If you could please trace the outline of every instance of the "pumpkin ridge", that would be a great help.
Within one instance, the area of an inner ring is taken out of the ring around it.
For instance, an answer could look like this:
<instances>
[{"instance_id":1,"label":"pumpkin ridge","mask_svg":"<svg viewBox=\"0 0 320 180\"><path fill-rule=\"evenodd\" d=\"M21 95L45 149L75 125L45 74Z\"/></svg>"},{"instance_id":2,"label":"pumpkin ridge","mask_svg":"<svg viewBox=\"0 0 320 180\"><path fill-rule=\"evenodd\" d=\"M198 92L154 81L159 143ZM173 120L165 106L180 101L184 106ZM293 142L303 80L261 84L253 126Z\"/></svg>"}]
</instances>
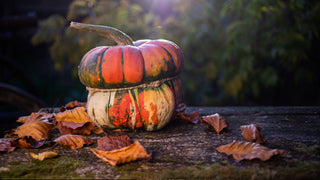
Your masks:
<instances>
[{"instance_id":1,"label":"pumpkin ridge","mask_svg":"<svg viewBox=\"0 0 320 180\"><path fill-rule=\"evenodd\" d=\"M131 90L128 90L128 93L131 101L130 105L129 104L129 112L131 116L131 121L129 118L128 121L130 123L128 123L131 129L135 129L134 128L136 125L136 120L137 122L136 116L137 108L136 110L135 102L135 98L134 98L132 93ZM131 112L131 110L130 106L131 104L133 107L133 112Z\"/></svg>"},{"instance_id":2,"label":"pumpkin ridge","mask_svg":"<svg viewBox=\"0 0 320 180\"><path fill-rule=\"evenodd\" d=\"M110 47L105 47L103 51L103 53L102 51L100 56L98 57L101 57L97 59L97 61L96 65L99 72L98 77L99 75L99 81L98 79L97 83L99 86L103 86L104 79L101 79L102 75L101 77L101 69L98 68L101 68L102 60L102 58L104 54L109 48Z\"/></svg>"},{"instance_id":3,"label":"pumpkin ridge","mask_svg":"<svg viewBox=\"0 0 320 180\"><path fill-rule=\"evenodd\" d=\"M106 83L104 78L102 74L102 67L103 61L105 54L109 49L109 46L102 54L100 58L100 60L101 58L100 63L98 67L100 80L101 84L105 87L106 87Z\"/></svg>"},{"instance_id":4,"label":"pumpkin ridge","mask_svg":"<svg viewBox=\"0 0 320 180\"><path fill-rule=\"evenodd\" d=\"M165 85L168 86L165 82L164 84L163 83L160 87L159 85L159 93L161 90L161 92L164 96L165 99L168 104L170 104L170 103L166 94L162 86ZM171 86L169 86L169 87L170 87Z\"/></svg>"},{"instance_id":5,"label":"pumpkin ridge","mask_svg":"<svg viewBox=\"0 0 320 180\"><path fill-rule=\"evenodd\" d=\"M111 121L111 119L109 113L109 109L111 97L111 92L107 92L109 93L108 100L106 107L106 110L105 111L107 115L107 119Z\"/></svg>"},{"instance_id":6,"label":"pumpkin ridge","mask_svg":"<svg viewBox=\"0 0 320 180\"><path fill-rule=\"evenodd\" d=\"M125 78L124 72L125 74L124 69L124 52L122 51L124 51L122 46L120 46L121 48L121 61L122 75L122 84L126 84L124 83L127 82Z\"/></svg>"},{"instance_id":7,"label":"pumpkin ridge","mask_svg":"<svg viewBox=\"0 0 320 180\"><path fill-rule=\"evenodd\" d=\"M143 77L141 81L141 82L145 82L146 78L146 73L145 64L145 60L141 51L139 47L138 49L139 54L140 53L142 59L143 67ZM138 47L140 46L136 46Z\"/></svg>"},{"instance_id":8,"label":"pumpkin ridge","mask_svg":"<svg viewBox=\"0 0 320 180\"><path fill-rule=\"evenodd\" d=\"M172 90L174 97L178 97L176 95L176 89L174 88L176 88L173 82L174 81L167 81L165 82L168 87L171 88L172 88ZM178 101L176 98L175 101Z\"/></svg>"},{"instance_id":9,"label":"pumpkin ridge","mask_svg":"<svg viewBox=\"0 0 320 180\"><path fill-rule=\"evenodd\" d=\"M171 67L171 68L170 71L173 75L174 74L177 68L175 64L172 56L170 52L164 47L158 44L152 44L161 48L167 53L170 58L170 60L171 66L170 65L167 61L165 61L165 65L166 63L168 67ZM166 73L163 69L161 75L163 72Z\"/></svg>"}]
</instances>

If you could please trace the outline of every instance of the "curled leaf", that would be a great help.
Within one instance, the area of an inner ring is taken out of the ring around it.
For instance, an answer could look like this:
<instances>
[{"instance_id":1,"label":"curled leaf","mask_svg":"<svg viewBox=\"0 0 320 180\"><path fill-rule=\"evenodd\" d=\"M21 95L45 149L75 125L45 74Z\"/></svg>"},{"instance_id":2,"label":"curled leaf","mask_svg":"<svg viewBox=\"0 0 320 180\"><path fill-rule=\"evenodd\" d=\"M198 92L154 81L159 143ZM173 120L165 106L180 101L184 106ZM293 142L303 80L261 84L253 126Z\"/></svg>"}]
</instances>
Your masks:
<instances>
[{"instance_id":1,"label":"curled leaf","mask_svg":"<svg viewBox=\"0 0 320 180\"><path fill-rule=\"evenodd\" d=\"M181 113L185 113L187 107L186 104L182 103L180 104L176 107L175 111Z\"/></svg>"},{"instance_id":2,"label":"curled leaf","mask_svg":"<svg viewBox=\"0 0 320 180\"><path fill-rule=\"evenodd\" d=\"M23 116L19 117L17 121L15 122L26 123L30 123L42 121L49 121L47 120L53 117L53 115L51 113L39 112L35 113L31 113L31 115L27 116Z\"/></svg>"},{"instance_id":3,"label":"curled leaf","mask_svg":"<svg viewBox=\"0 0 320 180\"><path fill-rule=\"evenodd\" d=\"M56 117L56 121L59 122L63 121L67 122L82 123L92 122L88 115L85 111L84 107L78 107L76 108L55 114L54 112L54 116Z\"/></svg>"},{"instance_id":4,"label":"curled leaf","mask_svg":"<svg viewBox=\"0 0 320 180\"><path fill-rule=\"evenodd\" d=\"M248 125L239 126L242 132L242 136L247 140L251 142L260 143L264 143L266 141L266 137L263 135L262 134L261 129L258 125L252 124Z\"/></svg>"},{"instance_id":5,"label":"curled leaf","mask_svg":"<svg viewBox=\"0 0 320 180\"><path fill-rule=\"evenodd\" d=\"M210 115L206 116L202 116L201 119L201 121L204 125L209 126L209 125L213 127L218 134L225 128L231 125L230 124L229 122L228 122L222 117L217 113L215 114Z\"/></svg>"},{"instance_id":6,"label":"curled leaf","mask_svg":"<svg viewBox=\"0 0 320 180\"><path fill-rule=\"evenodd\" d=\"M178 119L179 119L190 122L190 123L197 124L199 122L200 118L200 116L199 111L196 111L192 113L188 113L184 112L186 111L186 105L184 104L179 104L177 108L175 110L176 114L175 118Z\"/></svg>"},{"instance_id":7,"label":"curled leaf","mask_svg":"<svg viewBox=\"0 0 320 180\"><path fill-rule=\"evenodd\" d=\"M257 158L263 161L265 161L269 159L274 155L283 154L287 152L285 150L275 149L271 149L256 143L249 142L245 142L233 141L232 143L218 147L216 150L222 153L224 153L228 155L232 154L233 158L238 161L245 159L251 160Z\"/></svg>"},{"instance_id":8,"label":"curled leaf","mask_svg":"<svg viewBox=\"0 0 320 180\"><path fill-rule=\"evenodd\" d=\"M22 148L38 148L45 144L45 140L41 141L38 141L33 138L30 136L26 136L22 138L17 138L16 140L12 141L12 143L15 147Z\"/></svg>"},{"instance_id":9,"label":"curled leaf","mask_svg":"<svg viewBox=\"0 0 320 180\"><path fill-rule=\"evenodd\" d=\"M41 122L26 123L18 127L15 132L18 136L22 138L26 136L30 136L36 140L39 141L47 139L49 139L51 133L55 127L54 126L52 123L45 122L39 121Z\"/></svg>"},{"instance_id":10,"label":"curled leaf","mask_svg":"<svg viewBox=\"0 0 320 180\"><path fill-rule=\"evenodd\" d=\"M69 135L63 135L53 141L57 143L61 146L65 146L68 147L72 149L76 149L81 148L86 144L88 145L94 143L94 141L92 141L83 136L79 135L73 135L67 134Z\"/></svg>"},{"instance_id":11,"label":"curled leaf","mask_svg":"<svg viewBox=\"0 0 320 180\"><path fill-rule=\"evenodd\" d=\"M15 146L13 146L12 142L17 138L1 138L0 141L0 152L4 152L8 153L11 152L15 150Z\"/></svg>"},{"instance_id":12,"label":"curled leaf","mask_svg":"<svg viewBox=\"0 0 320 180\"><path fill-rule=\"evenodd\" d=\"M104 130L100 127L95 125L92 130L93 133L96 134L100 134L104 133Z\"/></svg>"},{"instance_id":13,"label":"curled leaf","mask_svg":"<svg viewBox=\"0 0 320 180\"><path fill-rule=\"evenodd\" d=\"M195 111L195 112L187 114L188 113L181 114L183 113L178 113L176 114L176 118L184 120L190 122L194 124L197 124L199 121L200 120L199 111Z\"/></svg>"},{"instance_id":14,"label":"curled leaf","mask_svg":"<svg viewBox=\"0 0 320 180\"><path fill-rule=\"evenodd\" d=\"M60 108L60 112L63 112L67 110L73 109L78 107L82 107L86 108L87 103L85 102L79 102L76 100L71 102L70 102Z\"/></svg>"},{"instance_id":15,"label":"curled leaf","mask_svg":"<svg viewBox=\"0 0 320 180\"><path fill-rule=\"evenodd\" d=\"M110 151L123 148L128 146L132 144L132 142L130 138L126 135L121 135L123 136L115 136L117 137L111 136L106 136L102 138L100 138L97 142L98 146L97 147L98 150L109 151Z\"/></svg>"},{"instance_id":16,"label":"curled leaf","mask_svg":"<svg viewBox=\"0 0 320 180\"><path fill-rule=\"evenodd\" d=\"M30 153L30 155L35 159L39 159L37 160L43 161L44 159L53 158L59 155L58 154L58 153L51 151L45 151L47 152L38 153L40 154Z\"/></svg>"},{"instance_id":17,"label":"curled leaf","mask_svg":"<svg viewBox=\"0 0 320 180\"><path fill-rule=\"evenodd\" d=\"M129 146L119 149L111 151L104 151L96 149L91 149L92 152L98 157L104 161L109 163L110 165L115 166L119 164L121 164L137 160L138 159L147 158L151 157L152 153L148 154L142 145L137 141L134 142L134 143Z\"/></svg>"},{"instance_id":18,"label":"curled leaf","mask_svg":"<svg viewBox=\"0 0 320 180\"><path fill-rule=\"evenodd\" d=\"M9 129L11 130L7 130L3 132L3 136L4 138L8 138L12 135L14 134L15 130L16 129Z\"/></svg>"},{"instance_id":19,"label":"curled leaf","mask_svg":"<svg viewBox=\"0 0 320 180\"><path fill-rule=\"evenodd\" d=\"M91 134L91 130L92 130L94 125L83 107L78 107L76 108L55 114L54 114L56 118L57 124L57 126L61 134L82 134L87 135Z\"/></svg>"},{"instance_id":20,"label":"curled leaf","mask_svg":"<svg viewBox=\"0 0 320 180\"><path fill-rule=\"evenodd\" d=\"M60 134L64 135L69 134L77 134L90 135L94 125L92 122L84 123L85 124L77 123L68 122L60 121L62 122L58 122L57 127L59 130Z\"/></svg>"}]
</instances>

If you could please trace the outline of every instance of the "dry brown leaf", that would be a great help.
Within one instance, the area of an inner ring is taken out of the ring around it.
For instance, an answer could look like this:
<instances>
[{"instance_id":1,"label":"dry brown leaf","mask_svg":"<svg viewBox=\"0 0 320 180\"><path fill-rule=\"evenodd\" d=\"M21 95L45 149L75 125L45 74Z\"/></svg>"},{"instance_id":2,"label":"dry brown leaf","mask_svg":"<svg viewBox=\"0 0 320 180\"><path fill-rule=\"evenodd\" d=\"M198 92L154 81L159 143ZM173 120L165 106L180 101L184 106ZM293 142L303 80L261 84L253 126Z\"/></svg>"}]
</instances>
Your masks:
<instances>
[{"instance_id":1,"label":"dry brown leaf","mask_svg":"<svg viewBox=\"0 0 320 180\"><path fill-rule=\"evenodd\" d=\"M258 125L252 124L248 125L239 126L242 132L242 136L247 140L251 142L260 143L264 143L266 141L266 137L263 135L262 134L261 129Z\"/></svg>"},{"instance_id":2,"label":"dry brown leaf","mask_svg":"<svg viewBox=\"0 0 320 180\"><path fill-rule=\"evenodd\" d=\"M110 165L115 166L119 164L121 164L137 160L138 159L148 158L151 157L152 153L148 154L142 145L137 141L134 142L134 143L129 146L119 149L111 151L104 151L96 149L91 149L92 152L98 157L104 161L109 163Z\"/></svg>"},{"instance_id":3,"label":"dry brown leaf","mask_svg":"<svg viewBox=\"0 0 320 180\"><path fill-rule=\"evenodd\" d=\"M222 117L217 113L214 114L206 116L203 116L201 117L201 121L204 125L209 126L209 125L213 127L218 134L225 128L231 125L230 124L229 122L228 122Z\"/></svg>"},{"instance_id":4,"label":"dry brown leaf","mask_svg":"<svg viewBox=\"0 0 320 180\"><path fill-rule=\"evenodd\" d=\"M3 132L3 137L6 138L10 138L10 136L14 134L15 130L16 129L9 129L11 130L7 130Z\"/></svg>"},{"instance_id":5,"label":"dry brown leaf","mask_svg":"<svg viewBox=\"0 0 320 180\"><path fill-rule=\"evenodd\" d=\"M79 135L73 135L67 134L69 135L63 135L53 141L57 143L61 146L64 146L68 147L72 149L75 149L82 148L84 144L88 145L94 143L94 141L90 140L83 136Z\"/></svg>"},{"instance_id":6,"label":"dry brown leaf","mask_svg":"<svg viewBox=\"0 0 320 180\"><path fill-rule=\"evenodd\" d=\"M187 114L188 113L183 113L183 114L178 112L176 115L176 118L179 119L184 120L190 122L194 124L197 124L199 122L200 118L199 111L195 111L195 112Z\"/></svg>"},{"instance_id":7,"label":"dry brown leaf","mask_svg":"<svg viewBox=\"0 0 320 180\"><path fill-rule=\"evenodd\" d=\"M59 155L58 154L58 153L51 151L45 151L47 152L38 153L40 154L30 153L30 155L35 159L39 159L37 160L43 161L44 159L53 158Z\"/></svg>"},{"instance_id":8,"label":"dry brown leaf","mask_svg":"<svg viewBox=\"0 0 320 180\"><path fill-rule=\"evenodd\" d=\"M176 107L175 111L181 113L185 113L187 107L186 104L182 103L180 104L179 104L177 108Z\"/></svg>"},{"instance_id":9,"label":"dry brown leaf","mask_svg":"<svg viewBox=\"0 0 320 180\"><path fill-rule=\"evenodd\" d=\"M30 136L26 136L22 138L17 138L16 140L12 141L12 143L15 147L22 148L38 148L45 144L45 140L43 141L38 141L33 138Z\"/></svg>"},{"instance_id":10,"label":"dry brown leaf","mask_svg":"<svg viewBox=\"0 0 320 180\"><path fill-rule=\"evenodd\" d=\"M64 135L69 134L75 134L90 135L94 125L92 122L84 123L85 124L77 123L68 122L60 121L62 122L58 122L57 127L59 130L60 134Z\"/></svg>"},{"instance_id":11,"label":"dry brown leaf","mask_svg":"<svg viewBox=\"0 0 320 180\"><path fill-rule=\"evenodd\" d=\"M39 121L40 122L26 123L18 127L15 132L18 136L22 138L26 136L30 136L36 140L39 141L47 139L49 139L51 133L54 129L55 128L53 124L51 123Z\"/></svg>"},{"instance_id":12,"label":"dry brown leaf","mask_svg":"<svg viewBox=\"0 0 320 180\"><path fill-rule=\"evenodd\" d=\"M92 130L93 133L96 134L100 134L104 133L104 130L100 127L95 125Z\"/></svg>"},{"instance_id":13,"label":"dry brown leaf","mask_svg":"<svg viewBox=\"0 0 320 180\"><path fill-rule=\"evenodd\" d=\"M68 122L79 123L83 123L92 122L88 115L85 111L85 108L83 107L78 107L76 108L62 112L56 114L54 113L55 118L56 116L56 121L58 122L63 121Z\"/></svg>"},{"instance_id":14,"label":"dry brown leaf","mask_svg":"<svg viewBox=\"0 0 320 180\"><path fill-rule=\"evenodd\" d=\"M126 135L121 135L123 136L115 136L117 137L111 136L106 136L102 138L100 138L97 142L98 146L97 147L98 150L109 151L110 151L123 148L128 146L132 144L131 138Z\"/></svg>"},{"instance_id":15,"label":"dry brown leaf","mask_svg":"<svg viewBox=\"0 0 320 180\"><path fill-rule=\"evenodd\" d=\"M186 113L185 110L186 112L186 107L188 107L184 104L179 104L177 108L175 110L175 119L179 119L190 122L194 124L197 124L198 123L200 119L200 115L199 111L196 111L192 113Z\"/></svg>"},{"instance_id":16,"label":"dry brown leaf","mask_svg":"<svg viewBox=\"0 0 320 180\"><path fill-rule=\"evenodd\" d=\"M256 143L249 142L245 142L233 141L232 143L215 148L220 152L228 155L232 154L233 158L237 160L238 161L245 159L251 160L257 158L263 161L265 161L269 159L274 155L283 154L287 152L285 150L275 149L271 149Z\"/></svg>"},{"instance_id":17,"label":"dry brown leaf","mask_svg":"<svg viewBox=\"0 0 320 180\"><path fill-rule=\"evenodd\" d=\"M67 110L73 109L78 107L82 107L86 108L87 103L85 102L79 102L76 100L71 102L70 102L60 108L60 112L63 112Z\"/></svg>"},{"instance_id":18,"label":"dry brown leaf","mask_svg":"<svg viewBox=\"0 0 320 180\"><path fill-rule=\"evenodd\" d=\"M53 115L56 117L57 125L58 128L61 134L65 135L66 134L82 134L87 135L91 134L91 130L93 129L94 125L94 124L91 120L83 107L78 107L73 109L62 112Z\"/></svg>"},{"instance_id":19,"label":"dry brown leaf","mask_svg":"<svg viewBox=\"0 0 320 180\"><path fill-rule=\"evenodd\" d=\"M31 115L27 116L23 116L19 117L17 121L15 122L25 123L29 123L43 121L48 121L49 118L53 117L53 114L49 113L42 112L38 112L36 113L31 113Z\"/></svg>"},{"instance_id":20,"label":"dry brown leaf","mask_svg":"<svg viewBox=\"0 0 320 180\"><path fill-rule=\"evenodd\" d=\"M15 150L15 146L13 146L12 142L17 138L0 138L0 152L4 152L8 153L13 151Z\"/></svg>"}]
</instances>

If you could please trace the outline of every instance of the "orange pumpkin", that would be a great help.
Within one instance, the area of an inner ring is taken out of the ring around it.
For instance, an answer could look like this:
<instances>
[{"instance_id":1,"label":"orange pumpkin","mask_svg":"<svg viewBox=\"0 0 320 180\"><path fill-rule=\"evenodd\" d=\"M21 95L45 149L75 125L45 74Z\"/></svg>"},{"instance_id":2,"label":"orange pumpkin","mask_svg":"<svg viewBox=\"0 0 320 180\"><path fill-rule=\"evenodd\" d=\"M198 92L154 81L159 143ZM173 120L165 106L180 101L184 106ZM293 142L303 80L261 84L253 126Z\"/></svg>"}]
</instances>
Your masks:
<instances>
[{"instance_id":1,"label":"orange pumpkin","mask_svg":"<svg viewBox=\"0 0 320 180\"><path fill-rule=\"evenodd\" d=\"M72 22L70 26L74 28L96 32L117 42L118 46L102 46L94 48L85 54L80 64L78 73L81 83L85 85L89 91L88 100L88 113L90 118L98 125L105 129L123 128L134 129L143 129L151 131L160 129L168 123L172 117L174 110L179 103L180 99L180 82L178 76L183 67L183 57L182 52L176 44L167 40L141 40L133 42L130 37L118 30L107 26L93 25Z\"/></svg>"}]
</instances>

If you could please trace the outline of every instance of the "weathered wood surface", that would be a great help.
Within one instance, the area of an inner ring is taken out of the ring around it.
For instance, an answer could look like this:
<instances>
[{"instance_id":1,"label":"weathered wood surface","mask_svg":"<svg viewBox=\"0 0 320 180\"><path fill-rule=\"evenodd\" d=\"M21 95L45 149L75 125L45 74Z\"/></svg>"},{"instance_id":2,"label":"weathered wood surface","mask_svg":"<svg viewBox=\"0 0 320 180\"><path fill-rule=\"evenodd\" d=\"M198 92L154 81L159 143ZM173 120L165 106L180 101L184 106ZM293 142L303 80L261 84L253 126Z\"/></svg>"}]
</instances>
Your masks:
<instances>
[{"instance_id":1,"label":"weathered wood surface","mask_svg":"<svg viewBox=\"0 0 320 180\"><path fill-rule=\"evenodd\" d=\"M316 162L319 166L320 158L320 107L189 107L186 112L191 112L199 110L201 116L218 113L223 117L232 125L218 134L212 129L199 123L193 124L179 120L172 121L168 126L163 129L156 132L107 132L106 135L115 136L126 134L134 140L139 142L145 147L147 151L152 153L152 158L127 164L117 167L113 167L99 159L89 150L97 145L94 145L77 150L71 150L59 147L55 149L61 156L71 156L80 160L87 162L88 166L76 169L79 174L93 173L95 178L106 178L113 179L125 175L138 172L159 173L168 168L173 170L182 167L195 166L193 165L209 166L214 163L223 164L228 164L243 168L253 167L264 168L268 168L271 172L275 171L279 168L283 168L299 166L299 163L312 162ZM259 160L246 160L238 162L231 157L218 152L215 148L230 143L235 140L242 141L246 141L241 135L240 125L257 124L262 128L262 134L266 136L267 140L263 145L271 148L284 149L288 153L278 156L272 157L270 160L263 162ZM21 150L17 150L11 153L0 155L0 160L9 162L23 157L25 160L25 151ZM89 137L96 140L102 136L93 135ZM34 152L41 150L27 150ZM319 167L316 173L319 175Z\"/></svg>"}]
</instances>

